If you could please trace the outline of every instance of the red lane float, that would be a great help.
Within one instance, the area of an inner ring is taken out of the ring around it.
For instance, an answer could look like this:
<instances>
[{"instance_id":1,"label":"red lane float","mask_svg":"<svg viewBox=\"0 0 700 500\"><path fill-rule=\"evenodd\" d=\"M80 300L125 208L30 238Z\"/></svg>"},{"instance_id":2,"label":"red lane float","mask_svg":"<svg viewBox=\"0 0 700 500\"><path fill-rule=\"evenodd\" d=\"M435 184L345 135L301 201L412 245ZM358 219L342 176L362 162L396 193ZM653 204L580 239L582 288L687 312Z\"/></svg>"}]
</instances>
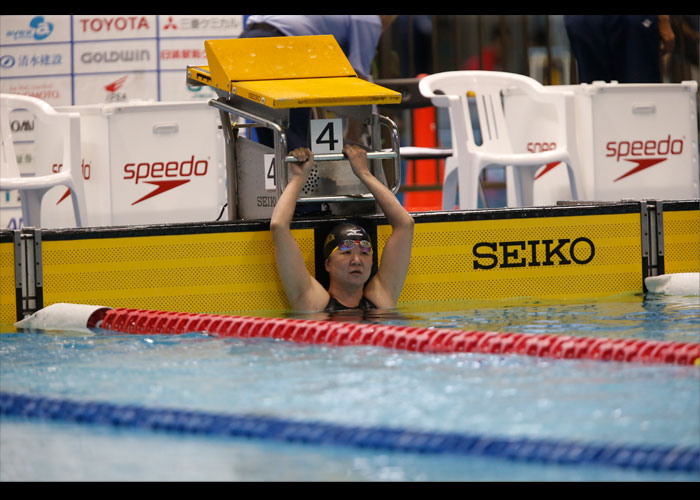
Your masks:
<instances>
[{"instance_id":1,"label":"red lane float","mask_svg":"<svg viewBox=\"0 0 700 500\"><path fill-rule=\"evenodd\" d=\"M439 353L465 352L499 354L509 354L568 359L585 359L624 362L661 363L683 365L700 365L700 344L665 341L652 341L633 339L590 338L560 335L486 332L374 324L277 318L265 318L154 311L120 308L107 310L101 325L104 329L133 334L180 334L190 332L203 332L214 336L246 338L274 338L303 343L334 345L365 345L420 352Z\"/></svg>"}]
</instances>

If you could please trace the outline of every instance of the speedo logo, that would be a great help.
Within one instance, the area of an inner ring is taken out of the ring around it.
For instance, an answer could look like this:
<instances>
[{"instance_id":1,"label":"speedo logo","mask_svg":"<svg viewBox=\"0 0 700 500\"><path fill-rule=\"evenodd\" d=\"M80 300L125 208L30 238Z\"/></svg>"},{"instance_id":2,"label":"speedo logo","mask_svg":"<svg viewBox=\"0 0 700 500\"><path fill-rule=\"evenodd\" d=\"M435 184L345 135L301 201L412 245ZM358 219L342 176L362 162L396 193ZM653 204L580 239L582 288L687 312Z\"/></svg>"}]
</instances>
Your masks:
<instances>
[{"instance_id":1,"label":"speedo logo","mask_svg":"<svg viewBox=\"0 0 700 500\"><path fill-rule=\"evenodd\" d=\"M659 140L655 140L611 141L606 144L606 157L615 158L615 162L626 161L636 165L613 181L615 182L667 160L671 155L679 155L683 153L684 143L683 139L673 139L669 134L665 139Z\"/></svg>"},{"instance_id":2,"label":"speedo logo","mask_svg":"<svg viewBox=\"0 0 700 500\"><path fill-rule=\"evenodd\" d=\"M472 251L474 257L473 268L478 269L508 268L527 267L573 265L571 264L583 265L588 264L595 257L595 245L589 238L580 237L573 240L569 239L517 241L495 242L479 242L474 245Z\"/></svg>"},{"instance_id":3,"label":"speedo logo","mask_svg":"<svg viewBox=\"0 0 700 500\"><path fill-rule=\"evenodd\" d=\"M208 170L208 160L196 160L194 154L190 158L181 162L175 161L161 162L157 161L152 163L145 162L125 164L123 168L124 175L123 180L133 180L136 186L140 182L156 186L155 189L132 203L132 206L136 204L180 186L189 182L194 177L201 177L206 175Z\"/></svg>"}]
</instances>

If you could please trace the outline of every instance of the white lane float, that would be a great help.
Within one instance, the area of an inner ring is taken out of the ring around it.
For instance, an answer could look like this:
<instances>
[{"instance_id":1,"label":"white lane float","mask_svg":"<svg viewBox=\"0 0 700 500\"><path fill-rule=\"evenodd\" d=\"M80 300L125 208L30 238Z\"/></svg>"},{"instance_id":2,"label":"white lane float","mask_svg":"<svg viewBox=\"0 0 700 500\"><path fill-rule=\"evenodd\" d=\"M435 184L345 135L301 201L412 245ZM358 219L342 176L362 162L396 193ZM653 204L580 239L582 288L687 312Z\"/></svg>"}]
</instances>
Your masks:
<instances>
[{"instance_id":1,"label":"white lane float","mask_svg":"<svg viewBox=\"0 0 700 500\"><path fill-rule=\"evenodd\" d=\"M105 315L111 308L102 306L79 304L59 303L55 303L37 311L14 324L16 328L32 330L54 330L80 332L90 332L99 327L100 324Z\"/></svg>"},{"instance_id":2,"label":"white lane float","mask_svg":"<svg viewBox=\"0 0 700 500\"><path fill-rule=\"evenodd\" d=\"M690 273L677 273L646 277L645 284L649 293L669 295L692 296L690 295L700 296L700 273Z\"/></svg>"}]
</instances>

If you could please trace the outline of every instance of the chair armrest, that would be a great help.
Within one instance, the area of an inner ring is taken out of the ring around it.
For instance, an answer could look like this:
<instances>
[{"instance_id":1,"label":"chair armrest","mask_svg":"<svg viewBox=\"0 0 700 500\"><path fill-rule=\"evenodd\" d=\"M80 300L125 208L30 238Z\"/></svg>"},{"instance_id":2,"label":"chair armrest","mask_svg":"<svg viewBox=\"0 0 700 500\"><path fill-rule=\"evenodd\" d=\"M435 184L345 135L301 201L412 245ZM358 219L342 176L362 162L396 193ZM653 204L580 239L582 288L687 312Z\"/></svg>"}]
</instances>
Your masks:
<instances>
[{"instance_id":1,"label":"chair armrest","mask_svg":"<svg viewBox=\"0 0 700 500\"><path fill-rule=\"evenodd\" d=\"M5 178L0 181L0 190L4 191L11 190L29 190L53 187L57 185L68 185L72 184L71 175L66 171L63 171L53 174L38 176L31 176L16 178Z\"/></svg>"}]
</instances>

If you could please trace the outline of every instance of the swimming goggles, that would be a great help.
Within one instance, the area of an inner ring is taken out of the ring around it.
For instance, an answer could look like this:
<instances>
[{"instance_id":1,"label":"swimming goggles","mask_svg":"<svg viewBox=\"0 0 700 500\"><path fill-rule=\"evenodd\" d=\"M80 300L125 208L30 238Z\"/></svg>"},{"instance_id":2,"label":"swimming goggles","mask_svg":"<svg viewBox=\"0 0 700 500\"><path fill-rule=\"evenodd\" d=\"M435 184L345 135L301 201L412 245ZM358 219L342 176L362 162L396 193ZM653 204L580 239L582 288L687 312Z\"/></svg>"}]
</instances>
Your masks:
<instances>
[{"instance_id":1,"label":"swimming goggles","mask_svg":"<svg viewBox=\"0 0 700 500\"><path fill-rule=\"evenodd\" d=\"M344 251L349 251L357 245L362 252L368 254L372 254L372 247L370 241L366 240L341 240L338 245L333 251L337 250Z\"/></svg>"}]
</instances>

